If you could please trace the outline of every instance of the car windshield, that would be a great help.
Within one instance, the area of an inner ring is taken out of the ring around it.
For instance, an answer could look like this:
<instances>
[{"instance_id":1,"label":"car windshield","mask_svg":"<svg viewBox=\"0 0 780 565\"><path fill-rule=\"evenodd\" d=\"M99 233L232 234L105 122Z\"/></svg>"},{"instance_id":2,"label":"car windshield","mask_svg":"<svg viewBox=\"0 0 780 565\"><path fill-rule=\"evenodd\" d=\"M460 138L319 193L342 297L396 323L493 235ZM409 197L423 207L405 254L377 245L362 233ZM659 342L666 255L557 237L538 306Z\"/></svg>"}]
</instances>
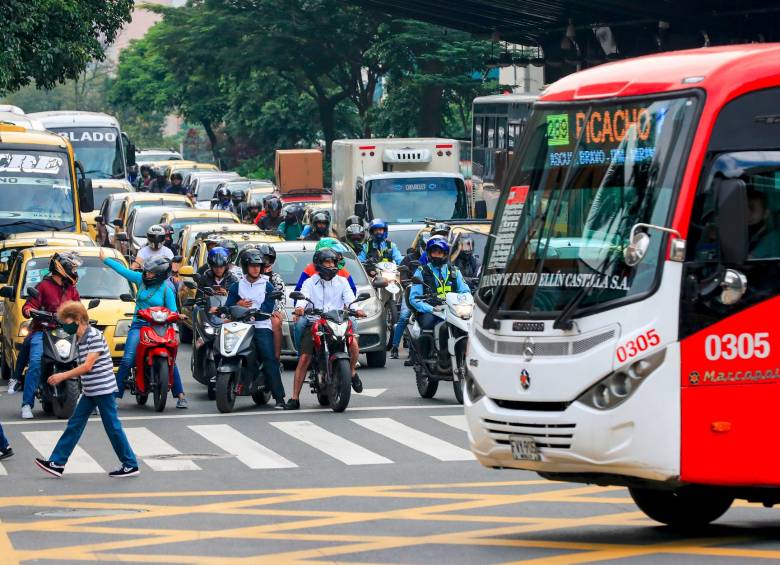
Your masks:
<instances>
[{"instance_id":1,"label":"car windshield","mask_svg":"<svg viewBox=\"0 0 780 565\"><path fill-rule=\"evenodd\" d=\"M148 230L152 225L159 224L162 216L165 212L165 209L161 207L157 207L153 209L148 208L144 209L139 209L135 211L135 217L133 220L133 228L132 232L134 237L141 238L145 237Z\"/></svg>"},{"instance_id":2,"label":"car windshield","mask_svg":"<svg viewBox=\"0 0 780 565\"><path fill-rule=\"evenodd\" d=\"M87 178L98 179L125 178L125 168L125 163L122 152L121 143L121 137L118 130L112 127L71 127L67 128L49 128L69 140L73 146L76 160L80 161L85 171Z\"/></svg>"},{"instance_id":3,"label":"car windshield","mask_svg":"<svg viewBox=\"0 0 780 565\"><path fill-rule=\"evenodd\" d=\"M674 187L683 166L696 111L696 100L690 96L677 98L634 100L616 103L567 105L537 109L531 118L524 149L514 163L496 211L492 229L497 238L488 243L478 297L495 312L520 316L566 310L573 306L585 307L637 296L653 289L665 238L660 231L650 230L650 246L643 262L632 269L622 259L634 224L641 223L666 226L671 214Z\"/></svg>"},{"instance_id":4,"label":"car windshield","mask_svg":"<svg viewBox=\"0 0 780 565\"><path fill-rule=\"evenodd\" d=\"M100 209L108 196L115 194L128 192L125 189L117 187L99 187L95 186L93 189L94 209ZM118 199L114 201L119 203L122 199ZM118 211L118 204L115 207L115 211Z\"/></svg>"},{"instance_id":5,"label":"car windshield","mask_svg":"<svg viewBox=\"0 0 780 565\"><path fill-rule=\"evenodd\" d=\"M403 256L407 253L407 249L411 247L419 231L419 228L408 229L407 227L403 226L392 227L388 236L392 243L394 243Z\"/></svg>"},{"instance_id":6,"label":"car windshield","mask_svg":"<svg viewBox=\"0 0 780 565\"><path fill-rule=\"evenodd\" d=\"M296 285L305 267L312 262L313 251L309 250L305 251L293 251L277 250L277 257L274 267L274 271L280 274L286 285ZM345 254L345 268L350 274L356 286L362 286L370 284L363 268L357 261L353 254Z\"/></svg>"},{"instance_id":7,"label":"car windshield","mask_svg":"<svg viewBox=\"0 0 780 565\"><path fill-rule=\"evenodd\" d=\"M372 218L381 218L390 223L412 223L423 222L426 218L447 219L466 219L468 214L466 193L462 179L451 177L442 177L422 176L371 180L366 183L370 213Z\"/></svg>"},{"instance_id":8,"label":"car windshield","mask_svg":"<svg viewBox=\"0 0 780 565\"><path fill-rule=\"evenodd\" d=\"M199 180L197 192L198 190L197 199L199 201L210 201L219 185L225 182L225 178L205 178Z\"/></svg>"},{"instance_id":9,"label":"car windshield","mask_svg":"<svg viewBox=\"0 0 780 565\"><path fill-rule=\"evenodd\" d=\"M174 153L167 153L145 153L137 156L136 159L137 163L145 163L158 161L173 160L180 160L183 158L179 155Z\"/></svg>"},{"instance_id":10,"label":"car windshield","mask_svg":"<svg viewBox=\"0 0 780 565\"><path fill-rule=\"evenodd\" d=\"M484 257L485 248L488 239L488 235L479 233L467 232L459 232L458 237L459 239L464 238L470 238L473 242L473 254L478 257Z\"/></svg>"},{"instance_id":11,"label":"car windshield","mask_svg":"<svg viewBox=\"0 0 780 565\"><path fill-rule=\"evenodd\" d=\"M75 226L75 205L71 179L68 154L64 152L29 150L10 150L0 148L0 234L34 231L61 230L73 230Z\"/></svg>"},{"instance_id":12,"label":"car windshield","mask_svg":"<svg viewBox=\"0 0 780 565\"><path fill-rule=\"evenodd\" d=\"M195 217L172 221L170 224L174 230L173 238L175 242L178 240L183 230L187 225L191 225L205 223L213 223L217 222L229 224L237 223L232 218L224 217L218 219L213 216L209 216L205 217Z\"/></svg>"},{"instance_id":13,"label":"car windshield","mask_svg":"<svg viewBox=\"0 0 780 565\"><path fill-rule=\"evenodd\" d=\"M111 299L117 299L121 294L133 292L129 282L117 273L108 267L97 257L82 257L83 265L77 269L79 276L77 288L82 299L100 298ZM50 257L29 259L25 267L23 297L28 297L27 289L38 284L49 272Z\"/></svg>"}]
</instances>

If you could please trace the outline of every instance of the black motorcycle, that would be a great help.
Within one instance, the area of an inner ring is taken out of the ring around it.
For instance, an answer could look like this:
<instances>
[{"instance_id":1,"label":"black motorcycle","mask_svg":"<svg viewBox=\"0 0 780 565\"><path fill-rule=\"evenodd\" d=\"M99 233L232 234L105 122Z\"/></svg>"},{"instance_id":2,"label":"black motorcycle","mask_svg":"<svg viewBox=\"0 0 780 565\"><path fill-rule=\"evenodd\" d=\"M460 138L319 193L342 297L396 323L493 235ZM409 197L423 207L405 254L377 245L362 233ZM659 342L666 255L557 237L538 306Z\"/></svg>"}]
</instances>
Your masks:
<instances>
[{"instance_id":1,"label":"black motorcycle","mask_svg":"<svg viewBox=\"0 0 780 565\"><path fill-rule=\"evenodd\" d=\"M77 335L68 335L62 328L54 313L38 310L31 310L30 315L33 320L39 322L44 328L42 365L39 383L36 392L36 396L40 401L45 414L54 414L57 418L66 419L72 415L81 392L80 379L67 379L53 386L48 384L48 379L51 375L67 371L76 367L78 363ZM88 305L88 309L93 309L99 305L100 299L91 299ZM38 290L34 288L28 288L28 295L38 297Z\"/></svg>"},{"instance_id":2,"label":"black motorcycle","mask_svg":"<svg viewBox=\"0 0 780 565\"><path fill-rule=\"evenodd\" d=\"M207 387L209 400L215 400L216 394L217 369L215 351L215 340L224 321L222 317L218 312L223 307L227 299L227 294L217 294L214 287L203 287L198 289L197 297L187 305L197 305L193 317L193 348L191 358L191 370L194 380ZM211 312L216 308L217 312Z\"/></svg>"}]
</instances>

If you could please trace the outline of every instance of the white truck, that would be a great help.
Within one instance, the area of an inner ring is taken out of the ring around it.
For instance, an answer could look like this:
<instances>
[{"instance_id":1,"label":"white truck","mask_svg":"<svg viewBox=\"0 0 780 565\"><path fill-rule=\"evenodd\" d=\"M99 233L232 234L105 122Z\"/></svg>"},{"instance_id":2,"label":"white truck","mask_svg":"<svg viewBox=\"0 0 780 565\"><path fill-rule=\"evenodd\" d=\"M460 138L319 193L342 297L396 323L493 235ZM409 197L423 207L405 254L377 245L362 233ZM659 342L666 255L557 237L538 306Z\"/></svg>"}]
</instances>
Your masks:
<instances>
[{"instance_id":1,"label":"white truck","mask_svg":"<svg viewBox=\"0 0 780 565\"><path fill-rule=\"evenodd\" d=\"M344 232L346 219L354 213L367 221L380 217L389 223L391 236L403 253L407 237L402 236L401 232L413 233L412 239L426 218L444 219L442 220L471 218L471 205L461 170L460 153L460 142L452 139L430 138L389 138L385 139L359 139L334 141L332 148L333 227L340 237Z\"/></svg>"}]
</instances>

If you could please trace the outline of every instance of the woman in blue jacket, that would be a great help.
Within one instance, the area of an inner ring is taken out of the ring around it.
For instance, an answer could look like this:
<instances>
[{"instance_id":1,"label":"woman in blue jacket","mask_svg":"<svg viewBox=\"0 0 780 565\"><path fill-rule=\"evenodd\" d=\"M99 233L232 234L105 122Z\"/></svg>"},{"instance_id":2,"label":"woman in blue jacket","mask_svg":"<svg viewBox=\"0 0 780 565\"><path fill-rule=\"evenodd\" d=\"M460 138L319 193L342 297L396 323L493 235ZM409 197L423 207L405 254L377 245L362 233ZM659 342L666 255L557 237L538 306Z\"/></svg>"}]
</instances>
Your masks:
<instances>
[{"instance_id":1,"label":"woman in blue jacket","mask_svg":"<svg viewBox=\"0 0 780 565\"><path fill-rule=\"evenodd\" d=\"M125 390L125 381L135 363L136 352L140 337L140 328L146 325L146 322L138 317L138 311L150 307L163 306L172 311L178 311L172 287L168 282L172 269L170 261L162 257L155 257L145 262L140 272L129 269L116 259L107 257L101 247L100 257L107 266L138 287L136 298L136 305L134 317L126 339L124 354L117 372L118 398L122 398ZM178 398L176 408L187 409L187 401L185 397L178 367L174 365L174 373L173 394Z\"/></svg>"}]
</instances>

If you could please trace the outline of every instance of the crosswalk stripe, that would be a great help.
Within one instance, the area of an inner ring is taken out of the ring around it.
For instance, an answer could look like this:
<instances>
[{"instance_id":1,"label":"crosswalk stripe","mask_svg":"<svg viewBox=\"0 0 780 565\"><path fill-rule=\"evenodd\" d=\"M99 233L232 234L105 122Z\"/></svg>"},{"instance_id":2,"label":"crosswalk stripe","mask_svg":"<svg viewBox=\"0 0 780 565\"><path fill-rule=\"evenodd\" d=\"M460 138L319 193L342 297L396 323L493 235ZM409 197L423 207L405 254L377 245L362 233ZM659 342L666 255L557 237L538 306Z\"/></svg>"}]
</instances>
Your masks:
<instances>
[{"instance_id":1,"label":"crosswalk stripe","mask_svg":"<svg viewBox=\"0 0 780 565\"><path fill-rule=\"evenodd\" d=\"M373 389L369 388L364 390L360 393L354 393L359 395L368 397L375 398L379 396L387 390L386 388Z\"/></svg>"},{"instance_id":2,"label":"crosswalk stripe","mask_svg":"<svg viewBox=\"0 0 780 565\"><path fill-rule=\"evenodd\" d=\"M142 458L144 462L155 471L197 471L202 469L191 460L163 459L154 459L155 456L166 455L176 455L181 453L167 442L146 428L141 427L139 428L125 428L125 432L136 456Z\"/></svg>"},{"instance_id":3,"label":"crosswalk stripe","mask_svg":"<svg viewBox=\"0 0 780 565\"><path fill-rule=\"evenodd\" d=\"M433 457L441 461L457 461L474 460L474 455L467 450L389 418L359 418L351 421L367 429L384 436L405 446Z\"/></svg>"},{"instance_id":4,"label":"crosswalk stripe","mask_svg":"<svg viewBox=\"0 0 780 565\"><path fill-rule=\"evenodd\" d=\"M3 465L1 463L0 466L0 476L6 476L8 475L7 471Z\"/></svg>"},{"instance_id":5,"label":"crosswalk stripe","mask_svg":"<svg viewBox=\"0 0 780 565\"><path fill-rule=\"evenodd\" d=\"M461 414L454 415L432 416L432 418L452 427L465 432L468 431L468 427L467 422L465 415Z\"/></svg>"},{"instance_id":6,"label":"crosswalk stripe","mask_svg":"<svg viewBox=\"0 0 780 565\"><path fill-rule=\"evenodd\" d=\"M66 466L66 473L103 473L106 471L89 455L81 447L76 446ZM60 430L48 431L23 432L24 436L32 445L44 458L48 459L62 433Z\"/></svg>"},{"instance_id":7,"label":"crosswalk stripe","mask_svg":"<svg viewBox=\"0 0 780 565\"><path fill-rule=\"evenodd\" d=\"M271 425L293 437L322 452L348 465L386 464L394 462L386 458L308 421L283 421L279 422L272 422Z\"/></svg>"},{"instance_id":8,"label":"crosswalk stripe","mask_svg":"<svg viewBox=\"0 0 780 565\"><path fill-rule=\"evenodd\" d=\"M205 425L189 426L189 428L228 453L232 454L240 461L252 469L266 469L289 468L297 467L297 465L271 450L252 440L231 426L222 424L223 425Z\"/></svg>"}]
</instances>

